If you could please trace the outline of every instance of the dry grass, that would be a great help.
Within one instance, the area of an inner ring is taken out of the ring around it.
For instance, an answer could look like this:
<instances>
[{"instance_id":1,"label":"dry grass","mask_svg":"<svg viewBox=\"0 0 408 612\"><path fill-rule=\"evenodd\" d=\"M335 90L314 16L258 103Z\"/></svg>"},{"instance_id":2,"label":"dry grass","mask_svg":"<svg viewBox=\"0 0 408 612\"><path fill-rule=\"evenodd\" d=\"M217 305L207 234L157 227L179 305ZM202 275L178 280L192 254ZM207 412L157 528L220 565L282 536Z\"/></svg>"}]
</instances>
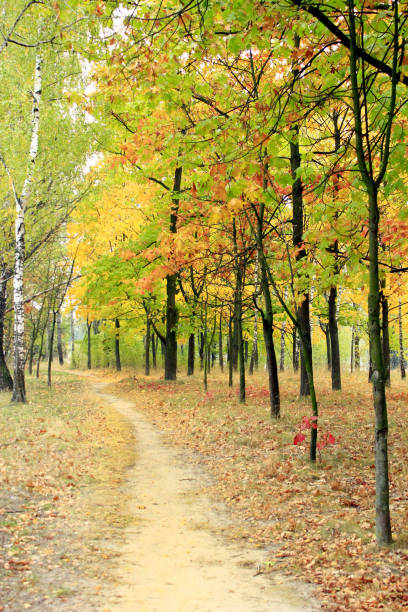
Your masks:
<instances>
[{"instance_id":1,"label":"dry grass","mask_svg":"<svg viewBox=\"0 0 408 612\"><path fill-rule=\"evenodd\" d=\"M365 373L344 376L343 392L332 392L327 372L317 372L316 376L320 414L320 432L329 431L336 437L336 445L323 449L316 466L309 465L306 446L293 446L293 439L303 415L310 415L309 402L298 399L298 377L285 373L281 379L282 401L282 419L273 423L269 417L265 372L258 372L248 383L249 391L247 405L238 404L237 389L230 390L226 385L226 376L215 372L210 380L209 392L204 394L201 379L181 377L177 383L167 383L155 376L149 379L130 371L115 377L114 391L134 400L158 426L167 431L173 443L185 445L199 452L215 478L214 494L226 501L235 517L235 527L230 536L271 548L270 559L263 571L286 571L314 583L325 609L338 611L387 610L394 612L408 609L408 582L407 573L408 547L407 509L408 443L406 407L408 396L407 386L396 379L389 393L391 498L392 517L395 543L391 548L377 550L374 536L374 494L373 419L370 388Z\"/></svg>"},{"instance_id":2,"label":"dry grass","mask_svg":"<svg viewBox=\"0 0 408 612\"><path fill-rule=\"evenodd\" d=\"M109 557L115 554L114 539L127 519L124 508L127 498L122 494L113 497L112 492L119 491L127 467L133 460L132 441L127 425L116 412L97 403L82 381L59 373L50 392L44 382L28 381L29 401L26 405L9 404L9 393L0 397L0 546L0 609L9 611L34 610L95 610L98 602L102 600L102 583L109 579Z\"/></svg>"}]
</instances>

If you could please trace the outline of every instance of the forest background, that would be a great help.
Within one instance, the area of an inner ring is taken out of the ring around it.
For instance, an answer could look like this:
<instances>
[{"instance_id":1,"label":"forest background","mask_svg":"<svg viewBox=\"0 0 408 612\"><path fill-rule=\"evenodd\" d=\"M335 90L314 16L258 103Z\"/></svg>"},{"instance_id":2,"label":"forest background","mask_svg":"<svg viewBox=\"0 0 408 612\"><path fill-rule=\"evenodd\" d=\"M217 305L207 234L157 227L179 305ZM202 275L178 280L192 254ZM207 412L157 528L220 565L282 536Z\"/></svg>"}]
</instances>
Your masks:
<instances>
[{"instance_id":1,"label":"forest background","mask_svg":"<svg viewBox=\"0 0 408 612\"><path fill-rule=\"evenodd\" d=\"M54 343L61 363L68 357L74 367L143 367L146 377L163 364L165 381L176 391L179 374L201 378L206 397L211 399L211 374L229 390L238 376L238 402L244 405L259 393L268 405L273 428L282 427L287 409L285 370L298 374L299 386L292 399L301 398L299 420L288 427L293 447L307 448L312 465L342 443L329 427L319 425L319 399L327 382L322 370L328 369L334 398L350 391L349 373L364 370L373 387L372 399L364 398L364 408L371 409L374 432L375 537L379 547L392 544L390 497L387 394L393 366L405 377L407 237L406 140L408 65L406 50L408 8L406 2L336 1L329 6L295 0L272 2L205 0L155 2L7 1L2 4L0 48L1 107L0 172L2 234L0 260L0 384L16 404L27 402L25 371L39 375L42 362L46 361L48 383L51 387ZM394 500L399 526L405 510ZM248 387L248 377L255 376L257 383Z\"/></svg>"}]
</instances>

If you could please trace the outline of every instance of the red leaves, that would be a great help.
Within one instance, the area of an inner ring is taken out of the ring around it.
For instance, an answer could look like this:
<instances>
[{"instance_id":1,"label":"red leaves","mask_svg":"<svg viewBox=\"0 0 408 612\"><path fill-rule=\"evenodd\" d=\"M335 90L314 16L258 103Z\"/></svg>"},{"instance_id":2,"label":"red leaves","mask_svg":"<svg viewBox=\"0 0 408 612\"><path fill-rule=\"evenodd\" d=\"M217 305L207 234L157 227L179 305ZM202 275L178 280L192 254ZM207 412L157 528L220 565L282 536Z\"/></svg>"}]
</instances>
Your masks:
<instances>
[{"instance_id":1,"label":"red leaves","mask_svg":"<svg viewBox=\"0 0 408 612\"><path fill-rule=\"evenodd\" d=\"M318 423L317 425L318 417L316 416L308 417L304 415L299 425L300 430L295 436L293 442L294 445L300 445L306 438L302 431L309 429L318 429ZM319 451L327 446L335 444L336 440L334 436L329 432L325 432L320 434L320 438L317 444L317 448Z\"/></svg>"},{"instance_id":2,"label":"red leaves","mask_svg":"<svg viewBox=\"0 0 408 612\"><path fill-rule=\"evenodd\" d=\"M299 432L299 434L298 432L294 438L293 443L295 445L299 445L306 439L305 435Z\"/></svg>"}]
</instances>

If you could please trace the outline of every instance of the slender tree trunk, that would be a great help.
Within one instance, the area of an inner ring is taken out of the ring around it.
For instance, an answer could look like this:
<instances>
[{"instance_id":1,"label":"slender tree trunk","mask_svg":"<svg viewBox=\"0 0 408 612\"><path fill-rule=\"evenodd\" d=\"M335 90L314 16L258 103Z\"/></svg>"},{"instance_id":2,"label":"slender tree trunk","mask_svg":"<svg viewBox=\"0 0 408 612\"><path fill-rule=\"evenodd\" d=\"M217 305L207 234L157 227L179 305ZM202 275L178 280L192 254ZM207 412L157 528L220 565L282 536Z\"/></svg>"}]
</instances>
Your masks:
<instances>
[{"instance_id":1,"label":"slender tree trunk","mask_svg":"<svg viewBox=\"0 0 408 612\"><path fill-rule=\"evenodd\" d=\"M331 349L330 336L329 327L327 324L326 329L325 336L326 344L327 364L327 368L330 372L331 370Z\"/></svg>"},{"instance_id":2,"label":"slender tree trunk","mask_svg":"<svg viewBox=\"0 0 408 612\"><path fill-rule=\"evenodd\" d=\"M35 62L35 69L33 94L32 121L32 127L29 160L29 167L20 198L15 193L16 210L15 233L15 256L14 279L13 287L14 291L14 374L12 402L26 402L26 395L24 369L25 365L24 334L25 323L24 318L24 271L25 249L25 210L30 193L31 183L35 166L38 150L39 123L40 113L40 105L42 82L42 59L38 53Z\"/></svg>"},{"instance_id":3,"label":"slender tree trunk","mask_svg":"<svg viewBox=\"0 0 408 612\"><path fill-rule=\"evenodd\" d=\"M385 384L390 387L390 350L389 327L389 311L388 298L384 292L385 286L385 280L380 282L381 290L381 298L382 320L382 336L383 356L383 360L385 371Z\"/></svg>"},{"instance_id":4,"label":"slender tree trunk","mask_svg":"<svg viewBox=\"0 0 408 612\"><path fill-rule=\"evenodd\" d=\"M57 316L57 347L59 362L60 366L64 364L64 360L62 342L62 332L61 315L60 311L58 311Z\"/></svg>"},{"instance_id":5,"label":"slender tree trunk","mask_svg":"<svg viewBox=\"0 0 408 612\"><path fill-rule=\"evenodd\" d=\"M51 375L52 371L52 366L53 358L52 360L55 331L57 313L53 311L51 324L50 331L49 345L48 364L48 372L47 383L49 387L51 387L52 377Z\"/></svg>"},{"instance_id":6,"label":"slender tree trunk","mask_svg":"<svg viewBox=\"0 0 408 612\"><path fill-rule=\"evenodd\" d=\"M290 151L292 182L293 230L293 244L298 250L296 257L297 263L307 256L303 243L303 219L304 215L303 204L303 185L298 173L301 166L301 158L299 144L299 129L297 125L294 129L294 137L290 144ZM304 352L306 351L308 359L313 369L312 349L310 323L309 300L309 293L307 290L303 296L303 300L298 310L298 322L302 335L301 367L300 390L300 396L308 396L310 392ZM299 47L299 40L296 38L295 47Z\"/></svg>"},{"instance_id":7,"label":"slender tree trunk","mask_svg":"<svg viewBox=\"0 0 408 612\"><path fill-rule=\"evenodd\" d=\"M353 325L352 330L351 342L350 353L350 372L352 373L354 368L354 364L355 346L354 348L355 342L355 329Z\"/></svg>"},{"instance_id":8,"label":"slender tree trunk","mask_svg":"<svg viewBox=\"0 0 408 612\"><path fill-rule=\"evenodd\" d=\"M249 345L248 340L244 340L244 345L245 359L245 363L249 362L248 361Z\"/></svg>"},{"instance_id":9,"label":"slender tree trunk","mask_svg":"<svg viewBox=\"0 0 408 612\"><path fill-rule=\"evenodd\" d=\"M352 94L354 117L354 127L357 159L362 180L365 184L368 200L369 277L368 314L368 328L371 345L370 350L372 367L373 399L375 418L376 525L376 540L379 545L388 544L392 542L389 502L388 447L388 420L386 398L386 386L387 372L384 365L380 323L380 292L378 252L380 211L378 204L378 189L385 175L390 147L390 141L387 135L382 146L382 158L378 178L374 179L371 169L367 167L366 152L370 157L369 161L372 162L371 153L364 148L364 139L360 96L362 87L366 92L367 81L358 82L356 19L354 1L348 0L348 18L350 37L350 49L349 53L351 90ZM398 63L398 3L393 4L394 19L394 35L391 88L387 126L388 133L390 136L395 107Z\"/></svg>"},{"instance_id":10,"label":"slender tree trunk","mask_svg":"<svg viewBox=\"0 0 408 612\"><path fill-rule=\"evenodd\" d=\"M331 350L331 367L332 389L335 390L341 390L341 377L340 354L338 333L337 314L337 309L336 305L337 297L337 288L332 286L330 289L329 298L329 323Z\"/></svg>"},{"instance_id":11,"label":"slender tree trunk","mask_svg":"<svg viewBox=\"0 0 408 612\"><path fill-rule=\"evenodd\" d=\"M233 367L231 355L232 335L232 316L231 314L229 318L228 333L228 359L229 383L229 387L233 387Z\"/></svg>"},{"instance_id":12,"label":"slender tree trunk","mask_svg":"<svg viewBox=\"0 0 408 612\"><path fill-rule=\"evenodd\" d=\"M189 335L188 344L188 358L187 371L187 375L190 376L194 374L195 356L195 336L194 332Z\"/></svg>"},{"instance_id":13,"label":"slender tree trunk","mask_svg":"<svg viewBox=\"0 0 408 612\"><path fill-rule=\"evenodd\" d=\"M73 364L74 355L75 349L75 332L74 319L74 315L73 310L71 310L70 315L70 322L71 342L71 364Z\"/></svg>"},{"instance_id":14,"label":"slender tree trunk","mask_svg":"<svg viewBox=\"0 0 408 612\"><path fill-rule=\"evenodd\" d=\"M202 370L204 366L204 347L205 349L204 340L204 333L201 331L198 338L199 342L199 350L200 366L200 370Z\"/></svg>"},{"instance_id":15,"label":"slender tree trunk","mask_svg":"<svg viewBox=\"0 0 408 612\"><path fill-rule=\"evenodd\" d=\"M284 365L285 359L285 337L286 325L286 321L283 321L282 324L281 332L280 347L280 362L279 369L282 373L285 369Z\"/></svg>"},{"instance_id":16,"label":"slender tree trunk","mask_svg":"<svg viewBox=\"0 0 408 612\"><path fill-rule=\"evenodd\" d=\"M219 324L219 365L221 372L223 372L224 366L223 344L222 327L222 313L220 313Z\"/></svg>"},{"instance_id":17,"label":"slender tree trunk","mask_svg":"<svg viewBox=\"0 0 408 612\"><path fill-rule=\"evenodd\" d=\"M150 374L150 340L151 336L150 327L150 318L148 314L146 316L146 323L145 356L145 376L149 376Z\"/></svg>"},{"instance_id":18,"label":"slender tree trunk","mask_svg":"<svg viewBox=\"0 0 408 612\"><path fill-rule=\"evenodd\" d=\"M13 380L10 374L6 361L4 353L4 327L7 298L7 279L10 273L4 265L1 270L0 285L0 391L9 391L13 389Z\"/></svg>"},{"instance_id":19,"label":"slender tree trunk","mask_svg":"<svg viewBox=\"0 0 408 612\"><path fill-rule=\"evenodd\" d=\"M152 358L152 365L153 369L156 369L157 367L157 363L156 348L157 348L155 336L154 331L151 335Z\"/></svg>"},{"instance_id":20,"label":"slender tree trunk","mask_svg":"<svg viewBox=\"0 0 408 612\"><path fill-rule=\"evenodd\" d=\"M403 335L402 318L401 299L399 299L398 308L399 331L399 346L400 360L400 364L401 378L403 379L406 377L405 364L404 350Z\"/></svg>"},{"instance_id":21,"label":"slender tree trunk","mask_svg":"<svg viewBox=\"0 0 408 612\"><path fill-rule=\"evenodd\" d=\"M292 332L292 360L293 368L294 372L297 372L299 368L299 352L298 333L296 328L295 326Z\"/></svg>"},{"instance_id":22,"label":"slender tree trunk","mask_svg":"<svg viewBox=\"0 0 408 612\"><path fill-rule=\"evenodd\" d=\"M116 371L121 371L121 367L120 346L120 323L119 319L115 318L115 359Z\"/></svg>"},{"instance_id":23,"label":"slender tree trunk","mask_svg":"<svg viewBox=\"0 0 408 612\"><path fill-rule=\"evenodd\" d=\"M239 334L237 317L237 313L235 311L233 319L232 339L231 348L231 354L230 356L232 364L233 370L236 371L238 370L239 343ZM236 293L234 297L234 301L236 304L237 298ZM234 290L237 291L237 289Z\"/></svg>"},{"instance_id":24,"label":"slender tree trunk","mask_svg":"<svg viewBox=\"0 0 408 612\"><path fill-rule=\"evenodd\" d=\"M355 370L359 371L360 369L360 350L359 345L360 341L359 332L358 328L355 329L354 338L354 366Z\"/></svg>"},{"instance_id":25,"label":"slender tree trunk","mask_svg":"<svg viewBox=\"0 0 408 612\"><path fill-rule=\"evenodd\" d=\"M91 352L91 329L92 323L88 322L88 318L87 321L87 368L91 370L92 365Z\"/></svg>"},{"instance_id":26,"label":"slender tree trunk","mask_svg":"<svg viewBox=\"0 0 408 612\"><path fill-rule=\"evenodd\" d=\"M177 273L167 274L166 281L166 291L167 295L166 304L166 329L165 362L165 380L176 380L177 376L177 336L178 310L176 304L177 280ZM174 176L172 208L170 218L170 234L176 234L177 230L177 225L179 201L179 195L181 186L182 172L182 167L177 167Z\"/></svg>"}]
</instances>

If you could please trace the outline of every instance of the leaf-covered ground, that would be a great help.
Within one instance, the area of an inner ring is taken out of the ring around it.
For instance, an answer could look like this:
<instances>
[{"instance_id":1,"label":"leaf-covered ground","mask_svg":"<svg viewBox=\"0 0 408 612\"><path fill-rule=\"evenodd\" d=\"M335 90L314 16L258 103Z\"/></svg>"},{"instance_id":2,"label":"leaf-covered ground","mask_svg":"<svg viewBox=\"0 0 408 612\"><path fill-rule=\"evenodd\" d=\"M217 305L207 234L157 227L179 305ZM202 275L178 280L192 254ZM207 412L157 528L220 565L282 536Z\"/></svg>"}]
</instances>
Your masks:
<instances>
[{"instance_id":1,"label":"leaf-covered ground","mask_svg":"<svg viewBox=\"0 0 408 612\"><path fill-rule=\"evenodd\" d=\"M38 611L103 609L102 587L109 579L116 548L114 543L128 519L124 507L127 499L119 491L127 466L134 460L128 424L113 410L99 402L87 390L87 382L59 374L50 392L44 382L28 381L29 401L26 405L9 404L10 393L3 393L0 399L0 610L18 612L27 609Z\"/></svg>"},{"instance_id":2,"label":"leaf-covered ground","mask_svg":"<svg viewBox=\"0 0 408 612\"><path fill-rule=\"evenodd\" d=\"M228 389L225 375L215 374L210 381L209 391L205 393L200 379L181 377L177 383L168 383L154 376L148 379L141 375L127 372L112 385L114 392L132 399L161 428L167 431L173 443L184 445L199 452L214 477L214 494L228 503L236 526L231 535L271 549L270 559L262 570L268 572L277 571L299 576L315 584L324 609L339 611L385 610L396 612L408 609L408 446L407 413L408 389L395 378L388 394L390 422L391 492L392 519L395 542L390 548L377 550L374 536L374 492L373 421L370 387L363 372L344 379L342 392L331 392L328 375L323 371L316 376L321 415L320 422L321 433L331 433L337 442L323 449L315 468L309 464L306 444L295 446L293 440L303 416L311 414L308 402L299 400L297 377L285 373L281 380L282 402L282 419L277 423L269 419L266 374L262 371L248 381L248 400L245 406L239 404L236 388Z\"/></svg>"}]
</instances>

